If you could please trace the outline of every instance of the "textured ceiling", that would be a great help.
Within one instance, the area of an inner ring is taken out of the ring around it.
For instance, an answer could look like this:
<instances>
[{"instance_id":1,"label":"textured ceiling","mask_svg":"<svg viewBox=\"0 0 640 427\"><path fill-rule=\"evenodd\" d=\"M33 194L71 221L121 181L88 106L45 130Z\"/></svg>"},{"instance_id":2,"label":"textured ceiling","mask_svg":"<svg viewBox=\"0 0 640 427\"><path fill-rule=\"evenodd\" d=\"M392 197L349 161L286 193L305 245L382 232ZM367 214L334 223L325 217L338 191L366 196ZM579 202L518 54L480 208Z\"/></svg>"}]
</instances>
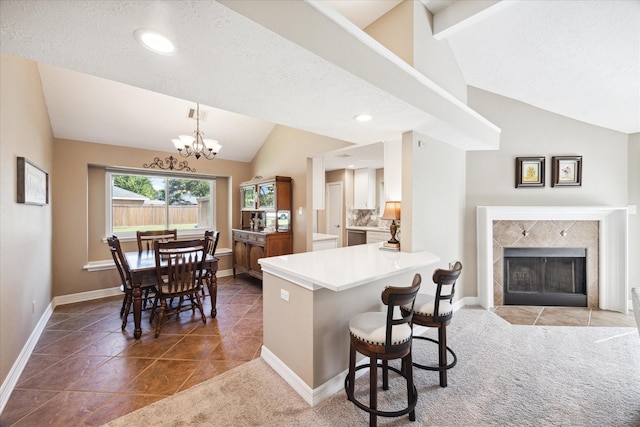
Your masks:
<instances>
[{"instance_id":1,"label":"textured ceiling","mask_svg":"<svg viewBox=\"0 0 640 427\"><path fill-rule=\"evenodd\" d=\"M361 144L398 139L404 130L422 129L454 133L423 109L283 37L230 8L244 2L86 1L0 1L1 52L39 61L44 89L55 137L172 151L170 138L193 131L196 122L186 118L186 110L198 101L209 114L206 122L200 124L208 137L217 139L224 145L219 157L249 162L276 123ZM442 43L449 43L468 84L573 118L628 133L640 131L639 49L640 1L530 1L513 3L488 17L448 36ZM175 56L157 56L139 46L132 35L139 28L157 29L173 39L179 49ZM339 11L362 27L386 10L393 1L339 1L352 7ZM275 24L307 29L312 39L316 33L312 23L298 19L293 11ZM273 14L302 7L299 3L270 1L268 5ZM374 114L375 120L364 125L353 121L353 116L364 111ZM421 0L437 13L454 1Z\"/></svg>"},{"instance_id":2,"label":"textured ceiling","mask_svg":"<svg viewBox=\"0 0 640 427\"><path fill-rule=\"evenodd\" d=\"M468 85L518 100L543 109L582 121L629 134L640 132L640 1L518 1L467 28L447 38Z\"/></svg>"}]
</instances>

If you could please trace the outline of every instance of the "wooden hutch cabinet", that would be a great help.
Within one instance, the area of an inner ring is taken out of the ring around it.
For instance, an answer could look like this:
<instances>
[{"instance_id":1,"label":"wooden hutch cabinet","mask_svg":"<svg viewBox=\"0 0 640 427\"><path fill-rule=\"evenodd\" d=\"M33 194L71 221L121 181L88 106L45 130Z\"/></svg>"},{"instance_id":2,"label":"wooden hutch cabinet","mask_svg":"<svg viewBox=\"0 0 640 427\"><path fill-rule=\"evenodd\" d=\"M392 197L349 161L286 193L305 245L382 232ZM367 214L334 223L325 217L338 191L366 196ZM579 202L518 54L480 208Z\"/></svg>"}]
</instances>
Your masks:
<instances>
[{"instance_id":1,"label":"wooden hutch cabinet","mask_svg":"<svg viewBox=\"0 0 640 427\"><path fill-rule=\"evenodd\" d=\"M232 230L233 248L233 274L245 272L254 277L262 279L262 271L257 259L268 257L289 254L293 253L292 228L292 181L290 177L277 176L269 179L259 179L241 183L240 187L241 195L241 228Z\"/></svg>"}]
</instances>

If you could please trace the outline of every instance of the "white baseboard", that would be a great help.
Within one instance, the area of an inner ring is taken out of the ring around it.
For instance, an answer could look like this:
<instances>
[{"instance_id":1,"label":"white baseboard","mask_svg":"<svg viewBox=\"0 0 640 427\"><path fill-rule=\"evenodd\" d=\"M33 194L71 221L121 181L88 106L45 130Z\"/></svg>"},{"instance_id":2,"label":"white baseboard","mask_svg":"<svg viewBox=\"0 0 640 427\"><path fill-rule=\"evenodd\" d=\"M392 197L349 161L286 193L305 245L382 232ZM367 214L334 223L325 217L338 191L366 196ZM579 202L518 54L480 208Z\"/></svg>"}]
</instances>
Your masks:
<instances>
[{"instance_id":1,"label":"white baseboard","mask_svg":"<svg viewBox=\"0 0 640 427\"><path fill-rule=\"evenodd\" d=\"M122 295L122 292L119 287L112 287L114 288L109 288L90 291L54 297L53 302L53 308L58 307L56 306L86 301L103 298L119 295Z\"/></svg>"},{"instance_id":2,"label":"white baseboard","mask_svg":"<svg viewBox=\"0 0 640 427\"><path fill-rule=\"evenodd\" d=\"M314 406L313 391L307 384L274 354L269 349L263 345L261 348L261 358L285 380L309 405Z\"/></svg>"},{"instance_id":3,"label":"white baseboard","mask_svg":"<svg viewBox=\"0 0 640 427\"><path fill-rule=\"evenodd\" d=\"M0 387L0 413L2 412L18 380L32 353L54 310L57 306L109 297L119 295L123 295L119 287L108 288L54 297L31 334L17 358L7 376ZM230 276L234 273L232 269L218 271L217 277L223 277ZM112 262L110 268L115 268Z\"/></svg>"},{"instance_id":4,"label":"white baseboard","mask_svg":"<svg viewBox=\"0 0 640 427\"><path fill-rule=\"evenodd\" d=\"M218 270L216 274L217 277L225 277L232 276L233 274L233 269L228 269L224 270Z\"/></svg>"},{"instance_id":5,"label":"white baseboard","mask_svg":"<svg viewBox=\"0 0 640 427\"><path fill-rule=\"evenodd\" d=\"M454 312L463 307L468 306L479 306L480 302L478 297L465 297L453 303L453 308Z\"/></svg>"},{"instance_id":6,"label":"white baseboard","mask_svg":"<svg viewBox=\"0 0 640 427\"><path fill-rule=\"evenodd\" d=\"M54 310L59 305L87 301L121 294L119 287L110 288L54 297L40 319L5 379L0 388L0 413L2 412L15 386ZM312 407L317 405L343 388L346 370L313 390L263 344L260 357L270 366ZM479 305L479 297L466 297L454 303L454 312L465 306ZM233 275L233 269L218 271L219 278ZM364 369L357 372L358 377L366 373L368 369ZM358 364L366 363L366 359L361 359Z\"/></svg>"},{"instance_id":7,"label":"white baseboard","mask_svg":"<svg viewBox=\"0 0 640 427\"><path fill-rule=\"evenodd\" d=\"M38 322L17 358L7 376L0 387L0 413L2 413L16 384L26 365L33 351L52 314L55 307L52 301L48 306Z\"/></svg>"},{"instance_id":8,"label":"white baseboard","mask_svg":"<svg viewBox=\"0 0 640 427\"><path fill-rule=\"evenodd\" d=\"M345 370L324 383L312 390L302 379L274 354L268 348L263 345L261 351L261 358L285 380L310 406L314 407L344 388L344 382L349 369ZM356 364L356 366L369 363L367 358L361 358ZM356 378L368 372L367 368L356 372Z\"/></svg>"}]
</instances>

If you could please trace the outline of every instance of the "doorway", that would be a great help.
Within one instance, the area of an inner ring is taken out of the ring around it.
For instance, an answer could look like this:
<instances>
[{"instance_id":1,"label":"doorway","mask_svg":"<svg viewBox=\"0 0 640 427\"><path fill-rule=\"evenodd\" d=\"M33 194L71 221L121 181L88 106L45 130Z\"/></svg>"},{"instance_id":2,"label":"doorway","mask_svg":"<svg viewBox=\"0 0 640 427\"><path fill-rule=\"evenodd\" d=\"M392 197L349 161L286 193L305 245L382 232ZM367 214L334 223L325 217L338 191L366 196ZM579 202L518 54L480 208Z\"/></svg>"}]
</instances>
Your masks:
<instances>
[{"instance_id":1,"label":"doorway","mask_svg":"<svg viewBox=\"0 0 640 427\"><path fill-rule=\"evenodd\" d=\"M326 184L326 234L334 235L338 237L337 242L337 247L343 247L343 182L331 182Z\"/></svg>"}]
</instances>

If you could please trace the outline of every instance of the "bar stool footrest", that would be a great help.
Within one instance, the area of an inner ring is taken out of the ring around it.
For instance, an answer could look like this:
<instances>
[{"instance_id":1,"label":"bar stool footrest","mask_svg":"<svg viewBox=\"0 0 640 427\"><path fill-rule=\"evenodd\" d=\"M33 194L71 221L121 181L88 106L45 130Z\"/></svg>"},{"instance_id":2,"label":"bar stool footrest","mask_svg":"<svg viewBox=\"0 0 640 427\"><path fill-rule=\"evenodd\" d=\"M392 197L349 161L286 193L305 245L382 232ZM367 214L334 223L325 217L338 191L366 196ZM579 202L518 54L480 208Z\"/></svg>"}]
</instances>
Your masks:
<instances>
[{"instance_id":1,"label":"bar stool footrest","mask_svg":"<svg viewBox=\"0 0 640 427\"><path fill-rule=\"evenodd\" d=\"M349 394L349 376L347 375L345 379L344 385L348 400L353 402L357 407L371 414L374 414L378 416L389 417L399 417L407 414L415 409L418 401L418 396L417 389L415 385L413 387L414 398L410 405L402 410L394 411L382 411L370 408L356 399L354 396ZM388 365L388 369L394 371L407 380L406 376L403 372L396 368ZM355 371L370 367L370 364L366 364L355 367ZM382 368L382 364L377 364L377 367Z\"/></svg>"},{"instance_id":2,"label":"bar stool footrest","mask_svg":"<svg viewBox=\"0 0 640 427\"><path fill-rule=\"evenodd\" d=\"M428 366L420 364L416 362L413 362L413 366L421 369L433 371L442 371L450 369L454 367L457 363L457 357L455 353L451 348L447 346L446 348L448 352L452 355L454 361L445 366ZM439 341L428 337L418 336L414 335L412 339L420 339L432 342L439 345Z\"/></svg>"}]
</instances>

